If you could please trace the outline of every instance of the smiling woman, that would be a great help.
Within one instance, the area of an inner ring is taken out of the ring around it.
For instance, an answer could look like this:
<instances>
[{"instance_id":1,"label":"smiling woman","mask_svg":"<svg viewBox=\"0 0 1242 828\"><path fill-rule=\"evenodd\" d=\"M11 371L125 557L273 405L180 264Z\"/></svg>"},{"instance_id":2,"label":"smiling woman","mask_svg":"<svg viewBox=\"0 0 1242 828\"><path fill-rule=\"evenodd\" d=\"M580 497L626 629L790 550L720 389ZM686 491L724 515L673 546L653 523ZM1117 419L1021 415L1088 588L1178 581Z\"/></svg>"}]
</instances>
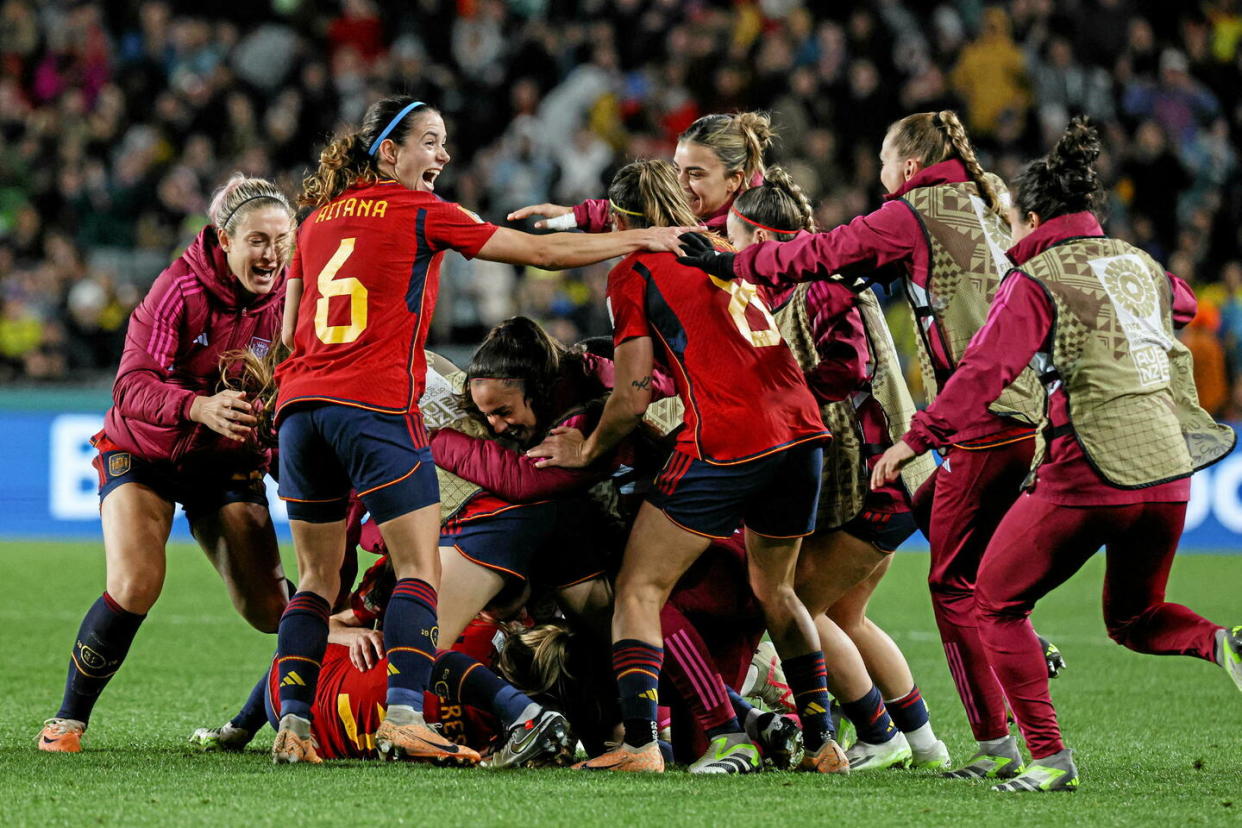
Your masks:
<instances>
[{"instance_id":1,"label":"smiling woman","mask_svg":"<svg viewBox=\"0 0 1242 828\"><path fill-rule=\"evenodd\" d=\"M448 743L422 720L422 702L436 646L439 567L439 487L418 402L425 388L426 366L423 348L437 296L440 261L450 248L472 258L551 268L587 265L642 249L677 250L678 228L655 228L596 236L566 233L535 236L488 224L466 209L435 196L436 179L449 160L445 121L433 106L405 97L390 97L371 104L358 127L344 130L321 152L318 169L304 181L301 204L313 209L301 227L291 269L283 336L294 352L278 369L277 415L281 455L280 494L287 502L299 565L300 589L281 622L278 649L280 730L272 751L276 762L318 761L310 735L309 715L326 641L328 604L336 594L345 539L345 508L350 489L355 490L383 534L398 580L384 618L384 639L393 669L387 680L388 715L376 735L380 751L419 760L477 763L478 753Z\"/></svg>"},{"instance_id":2,"label":"smiling woman","mask_svg":"<svg viewBox=\"0 0 1242 828\"><path fill-rule=\"evenodd\" d=\"M293 208L273 183L237 173L216 193L209 208L212 220L179 259L160 275L129 321L125 348L104 427L94 438L107 568L106 589L86 614L74 644L61 709L45 726L38 746L45 751L77 752L92 709L111 676L119 669L143 619L162 592L167 542L177 503L183 504L193 535L221 575L239 612L257 629L274 632L288 597L262 478L270 462L270 451L254 440L255 410L242 392L219 388L222 361L226 378L239 374L241 365L224 354L244 348L262 357L278 334Z\"/></svg>"}]
</instances>

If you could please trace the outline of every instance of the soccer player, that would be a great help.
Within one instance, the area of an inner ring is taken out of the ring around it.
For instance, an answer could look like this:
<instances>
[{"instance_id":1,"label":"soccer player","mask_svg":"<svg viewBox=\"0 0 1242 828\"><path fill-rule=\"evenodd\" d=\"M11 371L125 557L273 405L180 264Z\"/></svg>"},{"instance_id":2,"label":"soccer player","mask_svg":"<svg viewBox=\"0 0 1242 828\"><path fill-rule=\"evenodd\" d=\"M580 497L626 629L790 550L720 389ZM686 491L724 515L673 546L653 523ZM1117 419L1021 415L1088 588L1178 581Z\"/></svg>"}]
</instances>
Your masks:
<instances>
[{"instance_id":1,"label":"soccer player","mask_svg":"<svg viewBox=\"0 0 1242 828\"><path fill-rule=\"evenodd\" d=\"M798 593L816 621L829 670L827 686L855 727L859 740L846 752L854 772L914 763L917 768L943 768L950 763L946 746L934 735L924 703L904 657L888 635L865 616L866 603L891 562L891 553L916 530L907 492L916 490L935 465L929 459L906 468L903 481L870 492L868 470L881 451L906 430L914 409L884 317L872 292L855 293L839 282L816 281L785 289L774 301L774 315L835 438L827 448L815 533L804 539L798 563ZM764 184L746 191L734 203L728 223L730 239L740 251L767 240L786 241L800 231L816 231L811 206L796 183L779 167L771 167Z\"/></svg>"},{"instance_id":2,"label":"soccer player","mask_svg":"<svg viewBox=\"0 0 1242 828\"><path fill-rule=\"evenodd\" d=\"M299 230L285 324L294 352L278 369L277 421L279 430L281 495L288 503L301 581L281 620L278 638L281 727L272 749L275 762L318 761L310 739L311 703L326 641L329 601L337 592L347 493L353 488L377 522L391 554L398 579L383 630L388 658L388 715L377 733L378 748L386 754L433 761L478 762L478 753L452 745L426 726L420 709L437 639L436 593L439 583L439 491L418 404L425 380L424 344L437 293L440 260L447 249L496 261L553 268L585 265L641 249L677 249L676 236L666 229L643 230L617 236L572 234L534 236L488 224L434 194L436 180L449 160L444 122L433 106L404 97L390 97L370 105L360 127L340 133L321 153L318 169L305 180L301 203L312 210Z\"/></svg>"},{"instance_id":3,"label":"soccer player","mask_svg":"<svg viewBox=\"0 0 1242 828\"><path fill-rule=\"evenodd\" d=\"M662 771L665 764L656 745L657 688L663 659L659 613L678 579L715 538L728 538L744 519L751 583L797 698L808 752L802 767L819 772L848 772L848 765L829 724L824 662L812 620L793 591L793 573L801 537L812 530L823 442L828 436L811 396L768 311L747 283L709 278L677 264L669 255L632 255L609 273L608 300L614 320L616 384L597 427L588 438L573 430L558 431L529 453L547 465L584 468L599 459L635 428L650 403L652 375L658 349L660 365L674 377L685 413L675 450L639 512L625 549L613 622L613 659L625 722L624 744L580 766L591 770ZM608 189L616 228L685 224L690 218L671 163L640 160L620 170Z\"/></svg>"},{"instance_id":4,"label":"soccer player","mask_svg":"<svg viewBox=\"0 0 1242 828\"><path fill-rule=\"evenodd\" d=\"M1136 652L1188 655L1222 665L1242 691L1242 626L1226 630L1181 605L1165 602L1165 587L1183 526L1192 473L1228 455L1236 438L1231 428L1214 422L1197 404L1190 353L1174 336L1175 318L1184 324L1195 312L1194 302L1146 252L1104 234L1093 212L1104 198L1094 163L1101 150L1096 130L1080 118L1071 123L1050 154L1028 165L1017 181L1011 220L1015 244L1008 253L1017 266L1006 276L984 326L972 342L936 402L915 417L909 434L887 451L872 473L875 486L893 479L901 465L933 445L947 444L988 417L988 406L1033 358L1040 367L1047 394L1046 447L1031 485L1000 523L980 563L975 591L980 636L1034 760L1022 774L993 788L1005 792L1074 790L1079 774L1061 735L1049 693L1043 655L1028 618L1038 600L1072 576L1102 545L1107 551L1103 609L1110 638Z\"/></svg>"},{"instance_id":5,"label":"soccer player","mask_svg":"<svg viewBox=\"0 0 1242 828\"><path fill-rule=\"evenodd\" d=\"M220 389L222 354L240 348L264 355L279 334L293 212L287 197L271 182L236 174L215 193L209 208L211 220L185 252L159 276L130 319L124 351L103 429L94 437L106 560L106 590L85 615L74 642L61 708L44 726L38 742L41 750L77 753L94 705L110 679L119 670L143 620L161 594L165 573L165 549L177 503L183 504L191 531L225 582L235 607L257 629L273 633L288 598L263 483L271 453L253 439L254 410L242 391ZM238 363L226 361L225 374L237 375Z\"/></svg>"},{"instance_id":6,"label":"soccer player","mask_svg":"<svg viewBox=\"0 0 1242 828\"><path fill-rule=\"evenodd\" d=\"M764 182L764 157L775 136L769 116L759 111L723 114L710 114L699 118L679 136L673 160L685 199L693 214L709 229L723 235L730 208L736 196ZM521 208L507 216L511 222L542 214L550 218L536 222L535 228L562 229L578 228L593 233L608 232L612 227L612 212L608 199L591 199L573 207L545 203Z\"/></svg>"},{"instance_id":7,"label":"soccer player","mask_svg":"<svg viewBox=\"0 0 1242 828\"><path fill-rule=\"evenodd\" d=\"M916 322L918 348L925 390L931 401L952 375L971 337L981 328L1005 268L1009 234L1003 215L1006 194L998 178L984 172L957 114L947 110L909 115L890 125L880 150L881 180L888 193L882 208L825 233L807 234L786 242L767 241L735 254L709 250L681 261L699 266L721 279L741 278L759 284L776 286L840 275L887 282L901 276ZM980 558L997 524L1017 497L1033 458L1035 425L1041 418L1039 379L1027 369L991 405L992 416L977 421L945 448L946 462L935 472L930 518L931 569L929 579L933 607L952 676L979 747L963 768L946 773L963 779L1012 775L1021 761L1010 731L1004 697L979 638L974 596L975 577Z\"/></svg>"}]
</instances>

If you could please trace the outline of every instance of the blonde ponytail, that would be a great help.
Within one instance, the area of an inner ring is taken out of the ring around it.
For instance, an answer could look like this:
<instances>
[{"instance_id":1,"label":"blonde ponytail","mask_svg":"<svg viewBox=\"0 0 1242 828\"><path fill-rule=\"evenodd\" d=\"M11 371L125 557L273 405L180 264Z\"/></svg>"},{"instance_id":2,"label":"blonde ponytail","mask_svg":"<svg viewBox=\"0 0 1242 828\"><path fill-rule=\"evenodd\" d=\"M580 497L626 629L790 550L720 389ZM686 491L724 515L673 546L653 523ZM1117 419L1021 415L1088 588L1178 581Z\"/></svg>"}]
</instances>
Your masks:
<instances>
[{"instance_id":1,"label":"blonde ponytail","mask_svg":"<svg viewBox=\"0 0 1242 828\"><path fill-rule=\"evenodd\" d=\"M614 208L626 216L627 223L640 227L696 226L699 221L685 201L683 191L678 183L676 170L671 163L657 158L631 162L616 173L609 187L609 198Z\"/></svg>"},{"instance_id":2,"label":"blonde ponytail","mask_svg":"<svg viewBox=\"0 0 1242 828\"><path fill-rule=\"evenodd\" d=\"M768 113L753 111L731 114L711 114L699 118L679 136L679 142L693 142L711 149L725 168L726 174L741 173L742 179L741 190L747 189L756 176L763 176L765 172L764 158L776 135Z\"/></svg>"},{"instance_id":3,"label":"blonde ponytail","mask_svg":"<svg viewBox=\"0 0 1242 828\"><path fill-rule=\"evenodd\" d=\"M978 160L965 128L954 111L945 110L938 112L917 113L902 118L890 127L889 139L899 157L917 159L925 168L955 157L961 160L971 181L975 184L982 199L990 210L1003 217L1004 207L999 196Z\"/></svg>"},{"instance_id":4,"label":"blonde ponytail","mask_svg":"<svg viewBox=\"0 0 1242 828\"><path fill-rule=\"evenodd\" d=\"M955 112L947 109L938 113L943 128L955 153L963 163L971 180L975 184L982 199L991 211L1005 219L1004 208L1000 198L979 162L963 125Z\"/></svg>"}]
</instances>

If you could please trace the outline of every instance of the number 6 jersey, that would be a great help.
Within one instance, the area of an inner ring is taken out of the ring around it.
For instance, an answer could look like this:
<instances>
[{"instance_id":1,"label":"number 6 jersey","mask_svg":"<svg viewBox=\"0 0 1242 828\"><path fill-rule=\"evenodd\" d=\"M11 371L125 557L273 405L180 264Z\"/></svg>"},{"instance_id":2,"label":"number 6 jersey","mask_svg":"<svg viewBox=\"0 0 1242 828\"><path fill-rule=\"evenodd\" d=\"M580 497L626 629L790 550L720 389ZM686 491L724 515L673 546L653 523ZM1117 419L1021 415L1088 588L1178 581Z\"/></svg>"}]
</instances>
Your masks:
<instances>
[{"instance_id":1,"label":"number 6 jersey","mask_svg":"<svg viewBox=\"0 0 1242 828\"><path fill-rule=\"evenodd\" d=\"M754 285L740 280L722 281L695 268L680 265L670 253L634 253L622 261L609 274L607 294L616 345L637 337L653 337L657 363L673 376L684 407L684 427L677 436L677 450L696 458L723 465L746 461L803 442L821 439L829 435L801 372Z\"/></svg>"},{"instance_id":2,"label":"number 6 jersey","mask_svg":"<svg viewBox=\"0 0 1242 828\"><path fill-rule=\"evenodd\" d=\"M424 387L426 364L423 349L437 296L440 264L444 250L453 249L472 259L497 229L461 207L427 192L413 191L390 179L351 189L310 214L302 223L289 277L303 281L292 355L277 368L277 412L292 403L312 401L330 402L391 413L415 412Z\"/></svg>"}]
</instances>

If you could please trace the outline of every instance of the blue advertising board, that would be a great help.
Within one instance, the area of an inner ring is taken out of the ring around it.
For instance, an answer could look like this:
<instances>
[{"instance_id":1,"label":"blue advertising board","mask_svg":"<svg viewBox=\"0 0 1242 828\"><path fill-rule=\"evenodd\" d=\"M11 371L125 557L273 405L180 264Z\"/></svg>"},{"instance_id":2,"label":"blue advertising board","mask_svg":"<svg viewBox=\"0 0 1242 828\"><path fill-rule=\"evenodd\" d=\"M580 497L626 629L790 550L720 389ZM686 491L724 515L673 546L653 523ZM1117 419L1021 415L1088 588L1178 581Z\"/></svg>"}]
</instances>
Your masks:
<instances>
[{"instance_id":1,"label":"blue advertising board","mask_svg":"<svg viewBox=\"0 0 1242 828\"><path fill-rule=\"evenodd\" d=\"M0 410L0 432L3 442L3 462L0 468L0 538L86 538L99 536L98 475L90 463L95 453L88 440L101 428L102 410L61 413L38 410ZM1185 551L1242 553L1242 450L1235 449L1235 453L1193 477L1192 492L1181 548ZM283 503L276 497L275 484L269 479L269 500L279 534L288 538L287 518ZM183 519L176 520L173 535L188 538L188 528Z\"/></svg>"}]
</instances>

